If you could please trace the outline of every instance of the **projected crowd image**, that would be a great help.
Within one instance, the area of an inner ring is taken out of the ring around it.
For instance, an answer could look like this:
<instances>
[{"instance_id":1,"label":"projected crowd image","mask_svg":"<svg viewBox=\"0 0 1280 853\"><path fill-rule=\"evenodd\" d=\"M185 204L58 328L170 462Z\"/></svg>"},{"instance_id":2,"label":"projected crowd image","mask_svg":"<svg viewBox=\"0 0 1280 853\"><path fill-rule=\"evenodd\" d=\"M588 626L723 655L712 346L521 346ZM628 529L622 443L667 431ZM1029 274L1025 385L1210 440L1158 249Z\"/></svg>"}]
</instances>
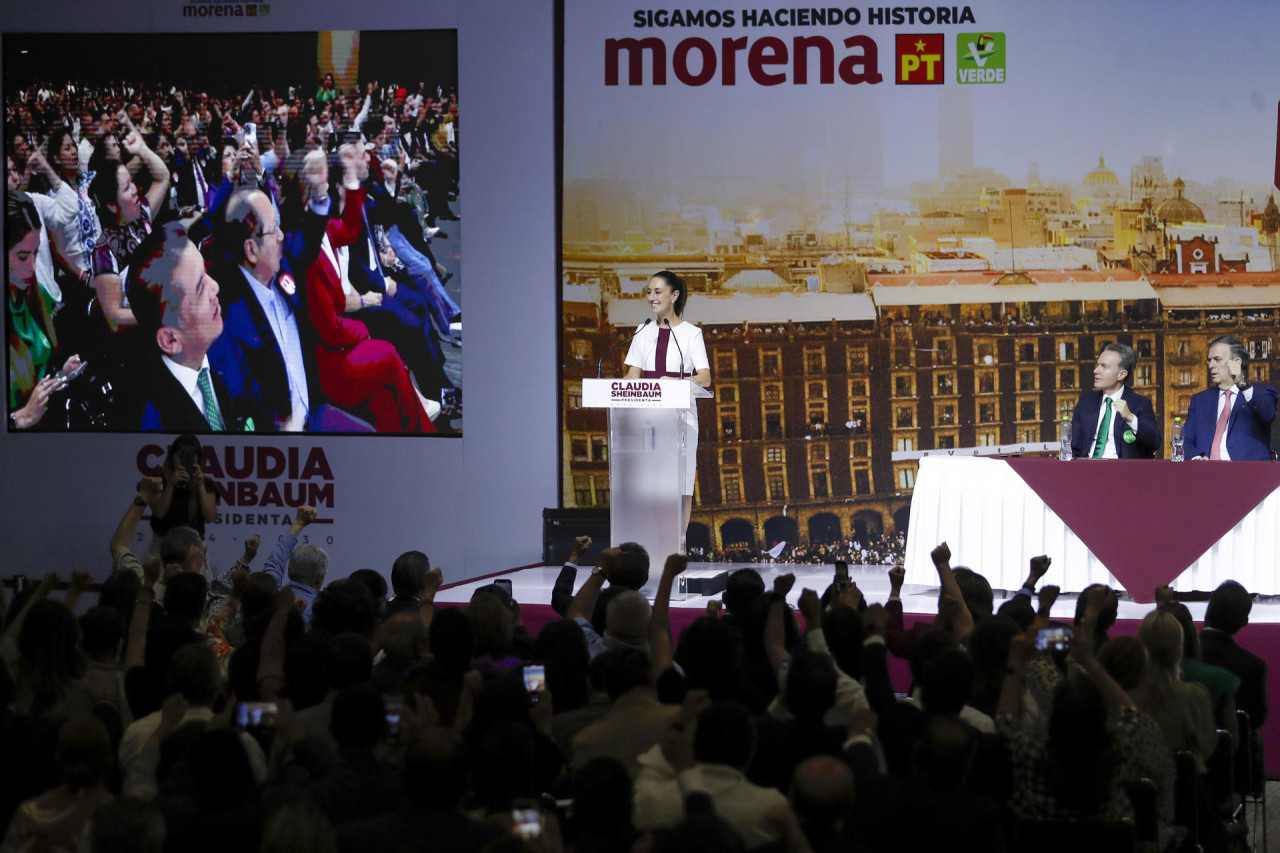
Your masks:
<instances>
[{"instance_id":1,"label":"projected crowd image","mask_svg":"<svg viewBox=\"0 0 1280 853\"><path fill-rule=\"evenodd\" d=\"M458 435L462 430L459 132L456 31L129 36L129 51L97 35L8 35L4 42L7 418L9 431L317 432Z\"/></svg>"}]
</instances>

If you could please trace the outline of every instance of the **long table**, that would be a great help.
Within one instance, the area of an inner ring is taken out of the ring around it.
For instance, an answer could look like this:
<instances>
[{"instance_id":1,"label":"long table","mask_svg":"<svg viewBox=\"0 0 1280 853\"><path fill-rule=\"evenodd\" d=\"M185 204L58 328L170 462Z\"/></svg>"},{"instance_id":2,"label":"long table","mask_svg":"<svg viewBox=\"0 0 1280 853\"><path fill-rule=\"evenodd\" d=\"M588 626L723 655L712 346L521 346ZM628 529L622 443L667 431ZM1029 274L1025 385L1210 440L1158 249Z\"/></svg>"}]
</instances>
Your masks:
<instances>
[{"instance_id":1,"label":"long table","mask_svg":"<svg viewBox=\"0 0 1280 853\"><path fill-rule=\"evenodd\" d=\"M921 460L912 499L905 564L907 583L937 584L929 553L940 541L949 543L953 567L964 565L982 573L996 589L1015 590L1024 582L1031 557L1045 553L1054 560L1046 581L1073 592L1097 581L1123 588L1139 602L1152 601L1155 587L1167 583L1177 591L1211 590L1226 579L1236 579L1253 593L1280 594L1280 465L1269 462L1126 460L1079 460L1068 462L1045 458L965 458L927 457Z\"/></svg>"}]
</instances>

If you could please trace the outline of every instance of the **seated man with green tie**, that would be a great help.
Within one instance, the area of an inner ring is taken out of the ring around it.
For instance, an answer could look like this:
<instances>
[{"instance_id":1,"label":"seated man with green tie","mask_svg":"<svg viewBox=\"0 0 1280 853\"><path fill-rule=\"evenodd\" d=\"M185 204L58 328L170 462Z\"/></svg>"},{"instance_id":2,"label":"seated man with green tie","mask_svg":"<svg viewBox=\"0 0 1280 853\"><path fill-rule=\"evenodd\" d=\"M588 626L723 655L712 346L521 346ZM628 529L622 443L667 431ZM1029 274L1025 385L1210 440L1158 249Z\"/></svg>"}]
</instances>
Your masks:
<instances>
[{"instance_id":1,"label":"seated man with green tie","mask_svg":"<svg viewBox=\"0 0 1280 853\"><path fill-rule=\"evenodd\" d=\"M1111 459L1152 458L1159 455L1161 448L1160 429L1150 400L1129 388L1126 382L1133 373L1137 360L1133 349L1125 343L1111 342L1101 348L1094 370L1094 390L1081 398L1074 408L1071 427L1071 444L1073 458Z\"/></svg>"},{"instance_id":2,"label":"seated man with green tie","mask_svg":"<svg viewBox=\"0 0 1280 853\"><path fill-rule=\"evenodd\" d=\"M203 257L180 223L174 222L153 231L139 247L127 287L128 301L148 342L155 342L133 375L132 387L123 390L129 415L123 426L176 433L241 432L254 430L252 419L238 417L223 384L210 370L207 353L223 329L218 283L207 274Z\"/></svg>"}]
</instances>

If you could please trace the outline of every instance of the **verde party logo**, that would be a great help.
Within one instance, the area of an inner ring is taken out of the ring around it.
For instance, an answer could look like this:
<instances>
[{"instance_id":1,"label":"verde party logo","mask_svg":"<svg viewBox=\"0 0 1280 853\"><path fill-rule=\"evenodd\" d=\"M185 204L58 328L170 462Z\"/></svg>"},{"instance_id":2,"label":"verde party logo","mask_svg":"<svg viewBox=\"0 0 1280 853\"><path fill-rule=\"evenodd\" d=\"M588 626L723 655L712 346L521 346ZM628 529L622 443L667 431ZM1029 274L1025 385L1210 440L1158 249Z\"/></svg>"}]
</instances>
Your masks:
<instances>
[{"instance_id":1,"label":"verde party logo","mask_svg":"<svg viewBox=\"0 0 1280 853\"><path fill-rule=\"evenodd\" d=\"M989 33L962 33L957 35L957 79L960 84L993 84L1004 83L1006 79L1006 42L1004 33Z\"/></svg>"}]
</instances>

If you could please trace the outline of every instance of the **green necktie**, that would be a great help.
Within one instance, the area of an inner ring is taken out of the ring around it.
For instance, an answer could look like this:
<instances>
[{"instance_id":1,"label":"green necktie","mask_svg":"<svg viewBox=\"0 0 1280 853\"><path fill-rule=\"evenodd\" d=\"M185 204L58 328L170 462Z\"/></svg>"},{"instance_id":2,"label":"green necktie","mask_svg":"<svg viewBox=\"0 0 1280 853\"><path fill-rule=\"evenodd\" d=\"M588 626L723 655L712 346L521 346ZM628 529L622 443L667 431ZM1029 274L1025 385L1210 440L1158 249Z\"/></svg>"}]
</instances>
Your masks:
<instances>
[{"instance_id":1,"label":"green necktie","mask_svg":"<svg viewBox=\"0 0 1280 853\"><path fill-rule=\"evenodd\" d=\"M1099 429L1095 447L1092 458L1097 459L1102 457L1107 444L1108 436L1110 432L1112 413L1112 399L1108 396L1105 400L1105 411L1101 425Z\"/></svg>"},{"instance_id":2,"label":"green necktie","mask_svg":"<svg viewBox=\"0 0 1280 853\"><path fill-rule=\"evenodd\" d=\"M205 408L205 416L211 429L216 432L224 431L225 427L212 386L208 368L204 367L199 371L197 384L202 396Z\"/></svg>"}]
</instances>

